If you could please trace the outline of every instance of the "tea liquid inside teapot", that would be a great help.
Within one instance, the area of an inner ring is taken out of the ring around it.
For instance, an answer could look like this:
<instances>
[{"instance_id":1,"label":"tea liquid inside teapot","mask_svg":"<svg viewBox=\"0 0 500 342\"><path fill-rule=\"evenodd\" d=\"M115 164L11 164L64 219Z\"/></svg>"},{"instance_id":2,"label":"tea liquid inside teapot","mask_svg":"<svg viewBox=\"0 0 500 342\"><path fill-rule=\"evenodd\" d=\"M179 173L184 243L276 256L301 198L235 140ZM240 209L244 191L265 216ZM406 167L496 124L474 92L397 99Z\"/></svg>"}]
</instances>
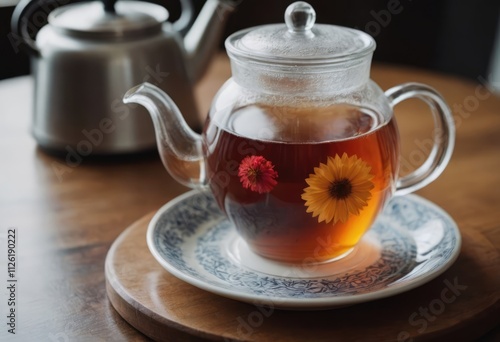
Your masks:
<instances>
[{"instance_id":1,"label":"tea liquid inside teapot","mask_svg":"<svg viewBox=\"0 0 500 342\"><path fill-rule=\"evenodd\" d=\"M310 143L349 139L366 133L378 126L379 122L377 114L369 110L347 105L336 105L332 107L306 108L262 106L251 105L237 110L229 118L226 129L237 135L247 137L253 137L260 140L266 140L290 143Z\"/></svg>"},{"instance_id":2,"label":"tea liquid inside teapot","mask_svg":"<svg viewBox=\"0 0 500 342\"><path fill-rule=\"evenodd\" d=\"M382 122L379 115L370 110L348 105L314 108L269 107L253 105L241 108L223 118L224 113L214 113L206 129L207 172L212 190L220 206L236 224L238 230L255 252L263 256L284 261L300 262L314 254L317 262L334 258L351 250L382 208L392 192L393 181L397 172L398 138L395 121ZM369 196L363 205L358 199L353 199L352 205L337 211L338 215L320 221L309 212L303 196L308 185L306 179L319 172L320 164L327 164L329 158L342 158L344 154L357 166L363 165L369 170L371 187ZM268 177L263 177L255 184L241 170L253 162L261 162Z\"/></svg>"}]
</instances>

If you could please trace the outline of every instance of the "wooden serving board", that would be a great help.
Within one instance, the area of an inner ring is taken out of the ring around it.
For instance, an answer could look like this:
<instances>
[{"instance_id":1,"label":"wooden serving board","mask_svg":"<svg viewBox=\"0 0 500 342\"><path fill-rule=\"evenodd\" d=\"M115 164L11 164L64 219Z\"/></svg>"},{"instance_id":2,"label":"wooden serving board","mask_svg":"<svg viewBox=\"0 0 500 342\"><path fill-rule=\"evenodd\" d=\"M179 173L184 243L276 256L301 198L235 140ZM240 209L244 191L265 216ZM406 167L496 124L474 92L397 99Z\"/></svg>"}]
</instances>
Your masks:
<instances>
[{"instance_id":1,"label":"wooden serving board","mask_svg":"<svg viewBox=\"0 0 500 342\"><path fill-rule=\"evenodd\" d=\"M162 341L220 340L231 341L348 341L355 340L372 341L442 340L471 340L483 335L500 322L500 253L483 235L474 231L462 231L463 243L460 257L444 274L425 285L397 296L344 308L324 311L284 311L264 306L247 304L215 295L190 285L176 278L163 269L150 253L146 243L146 230L153 213L144 217L125 230L116 240L107 254L105 269L107 292L109 299L116 310L127 322L152 339Z\"/></svg>"}]
</instances>

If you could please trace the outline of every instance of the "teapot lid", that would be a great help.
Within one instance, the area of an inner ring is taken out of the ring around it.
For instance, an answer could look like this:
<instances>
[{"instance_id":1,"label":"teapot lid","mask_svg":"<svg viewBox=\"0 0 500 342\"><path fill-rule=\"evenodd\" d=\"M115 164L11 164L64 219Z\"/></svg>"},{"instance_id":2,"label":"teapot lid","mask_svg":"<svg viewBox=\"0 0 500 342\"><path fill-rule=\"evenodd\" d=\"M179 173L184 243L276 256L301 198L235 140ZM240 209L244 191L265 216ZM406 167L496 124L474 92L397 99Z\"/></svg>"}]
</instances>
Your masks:
<instances>
[{"instance_id":1,"label":"teapot lid","mask_svg":"<svg viewBox=\"0 0 500 342\"><path fill-rule=\"evenodd\" d=\"M316 14L312 6L306 2L300 1L289 5L285 13L285 24L266 25L241 31L234 34L226 40L226 47L229 55L237 59L247 59L268 64L291 65L301 65L328 64L363 57L372 53L376 45L374 39L367 34L358 30L333 25L315 24Z\"/></svg>"},{"instance_id":2,"label":"teapot lid","mask_svg":"<svg viewBox=\"0 0 500 342\"><path fill-rule=\"evenodd\" d=\"M126 36L150 33L161 30L161 24L167 20L168 16L168 12L164 7L150 3L135 1L118 1L117 3L105 1L104 5L101 1L94 1L67 5L59 8L51 12L48 19L51 25L67 34L79 36L89 36L93 38L122 38Z\"/></svg>"}]
</instances>

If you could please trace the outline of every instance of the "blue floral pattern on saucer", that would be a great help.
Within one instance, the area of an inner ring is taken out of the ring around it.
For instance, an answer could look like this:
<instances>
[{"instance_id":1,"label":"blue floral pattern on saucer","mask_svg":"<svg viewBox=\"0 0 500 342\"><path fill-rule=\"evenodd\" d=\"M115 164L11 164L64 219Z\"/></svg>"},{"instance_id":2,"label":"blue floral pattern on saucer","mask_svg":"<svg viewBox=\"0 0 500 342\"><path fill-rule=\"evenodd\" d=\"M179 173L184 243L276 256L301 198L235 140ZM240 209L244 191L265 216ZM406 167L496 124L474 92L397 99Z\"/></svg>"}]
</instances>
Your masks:
<instances>
[{"instance_id":1,"label":"blue floral pattern on saucer","mask_svg":"<svg viewBox=\"0 0 500 342\"><path fill-rule=\"evenodd\" d=\"M272 305L277 308L292 309L322 309L344 306L394 295L421 285L436 277L447 269L458 256L461 242L460 234L454 221L441 209L434 204L415 195L393 197L368 234L380 245L380 256L372 263L361 269L355 268L344 273L303 278L294 276L275 275L249 268L228 256L224 246L231 234L235 235L235 229L220 210L211 193L192 191L178 197L161 208L152 220L148 229L148 247L160 264L175 276L193 285L214 293L246 302Z\"/></svg>"}]
</instances>

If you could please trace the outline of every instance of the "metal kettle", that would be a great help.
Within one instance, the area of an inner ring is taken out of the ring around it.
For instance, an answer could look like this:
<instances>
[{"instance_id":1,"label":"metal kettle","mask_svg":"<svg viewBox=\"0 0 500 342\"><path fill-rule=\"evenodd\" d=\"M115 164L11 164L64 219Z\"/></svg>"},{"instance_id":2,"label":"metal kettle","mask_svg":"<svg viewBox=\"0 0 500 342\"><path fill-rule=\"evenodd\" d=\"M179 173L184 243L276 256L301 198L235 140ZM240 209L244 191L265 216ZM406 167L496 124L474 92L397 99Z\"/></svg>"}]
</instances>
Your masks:
<instances>
[{"instance_id":1,"label":"metal kettle","mask_svg":"<svg viewBox=\"0 0 500 342\"><path fill-rule=\"evenodd\" d=\"M32 71L35 83L34 114L32 132L39 145L45 149L84 157L91 154L110 154L139 152L156 146L153 125L144 108L125 106L121 100L124 93L133 85L146 81L154 84L171 95L182 109L188 124L195 130L202 130L193 92L193 85L201 77L220 38L227 15L236 4L228 0L208 0L192 25L193 8L190 0L181 0L182 14L178 22L172 24L167 22L168 12L163 6L137 1L124 1L108 0L76 3L63 6L52 10L49 5L57 0L26 0L19 3L12 18L12 31L19 45L32 55ZM29 18L48 11L48 24L42 27L38 33L35 41L30 38Z\"/></svg>"}]
</instances>

